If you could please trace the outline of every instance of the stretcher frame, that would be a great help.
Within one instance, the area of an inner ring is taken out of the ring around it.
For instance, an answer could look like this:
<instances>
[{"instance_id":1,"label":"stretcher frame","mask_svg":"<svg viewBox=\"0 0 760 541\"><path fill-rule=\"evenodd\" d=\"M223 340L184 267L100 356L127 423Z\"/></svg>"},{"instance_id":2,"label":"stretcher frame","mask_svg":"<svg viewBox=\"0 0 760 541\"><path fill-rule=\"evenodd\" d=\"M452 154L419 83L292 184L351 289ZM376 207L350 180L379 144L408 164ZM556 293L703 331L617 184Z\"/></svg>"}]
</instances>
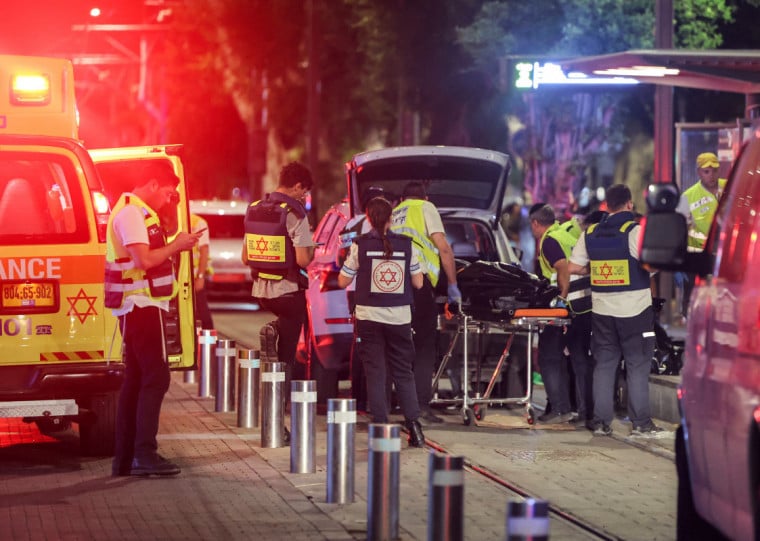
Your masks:
<instances>
[{"instance_id":1,"label":"stretcher frame","mask_svg":"<svg viewBox=\"0 0 760 541\"><path fill-rule=\"evenodd\" d=\"M501 321L478 320L464 313L453 315L450 320L439 321L439 329L453 331L453 336L432 381L432 396L431 405L461 406L461 415L465 425L471 425L474 421L484 419L488 405L520 404L525 406L527 422L532 425L535 421L534 410L532 406L532 356L534 337L547 326L564 326L570 323L569 315L566 309L518 309L510 319ZM509 355L514 338L519 335L527 336L526 375L526 391L524 396L500 398L490 397L496 381ZM482 367L482 350L475 361L475 393L470 393L469 335L494 334L507 334L505 344L484 392L478 392ZM438 389L440 380L461 336L463 341L462 354L463 360L462 397L438 398Z\"/></svg>"}]
</instances>

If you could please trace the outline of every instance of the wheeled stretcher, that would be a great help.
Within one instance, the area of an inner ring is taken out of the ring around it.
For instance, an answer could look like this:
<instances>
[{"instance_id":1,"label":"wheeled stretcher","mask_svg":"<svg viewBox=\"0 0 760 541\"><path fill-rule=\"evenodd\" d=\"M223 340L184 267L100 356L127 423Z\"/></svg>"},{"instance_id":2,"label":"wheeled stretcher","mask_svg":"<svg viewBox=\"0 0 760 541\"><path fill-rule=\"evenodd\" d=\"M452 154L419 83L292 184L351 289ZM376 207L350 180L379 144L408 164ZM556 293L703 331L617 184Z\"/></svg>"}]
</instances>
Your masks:
<instances>
[{"instance_id":1,"label":"wheeled stretcher","mask_svg":"<svg viewBox=\"0 0 760 541\"><path fill-rule=\"evenodd\" d=\"M477 319L465 313L439 318L439 330L452 335L447 349L435 374L432 385L433 397L431 404L460 407L464 424L468 425L484 417L488 405L520 404L524 405L528 424L533 424L535 420L534 411L531 404L532 392L532 354L535 338L547 325L562 326L570 323L568 311L563 308L525 308L516 310L506 319L494 321ZM526 371L525 394L520 396L496 398L492 396L495 385L510 356L515 337L521 335L526 336ZM480 392L481 373L483 369L483 355L481 350L477 355L471 355L472 348L470 343L471 337L485 334L504 336L504 346L484 391ZM455 353L457 345L462 340L462 375L461 396L449 398L439 398L439 384L442 376Z\"/></svg>"}]
</instances>

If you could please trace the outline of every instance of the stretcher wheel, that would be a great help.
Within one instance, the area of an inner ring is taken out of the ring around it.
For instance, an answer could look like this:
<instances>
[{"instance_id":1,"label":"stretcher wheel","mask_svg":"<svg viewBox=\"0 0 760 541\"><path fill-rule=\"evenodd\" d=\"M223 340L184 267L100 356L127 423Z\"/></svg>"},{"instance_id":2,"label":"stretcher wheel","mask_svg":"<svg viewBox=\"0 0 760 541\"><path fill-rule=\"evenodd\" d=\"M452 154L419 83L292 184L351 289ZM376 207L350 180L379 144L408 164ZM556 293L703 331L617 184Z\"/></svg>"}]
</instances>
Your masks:
<instances>
[{"instance_id":1,"label":"stretcher wheel","mask_svg":"<svg viewBox=\"0 0 760 541\"><path fill-rule=\"evenodd\" d=\"M535 413L533 408L528 406L527 411L527 418L526 420L529 425L533 425L535 422Z\"/></svg>"},{"instance_id":2,"label":"stretcher wheel","mask_svg":"<svg viewBox=\"0 0 760 541\"><path fill-rule=\"evenodd\" d=\"M468 426L472 425L474 421L474 417L473 412L470 408L465 408L462 413L463 415L463 420L464 424Z\"/></svg>"},{"instance_id":3,"label":"stretcher wheel","mask_svg":"<svg viewBox=\"0 0 760 541\"><path fill-rule=\"evenodd\" d=\"M473 408L475 419L479 421L485 418L487 409L487 405L483 404L476 404Z\"/></svg>"}]
</instances>

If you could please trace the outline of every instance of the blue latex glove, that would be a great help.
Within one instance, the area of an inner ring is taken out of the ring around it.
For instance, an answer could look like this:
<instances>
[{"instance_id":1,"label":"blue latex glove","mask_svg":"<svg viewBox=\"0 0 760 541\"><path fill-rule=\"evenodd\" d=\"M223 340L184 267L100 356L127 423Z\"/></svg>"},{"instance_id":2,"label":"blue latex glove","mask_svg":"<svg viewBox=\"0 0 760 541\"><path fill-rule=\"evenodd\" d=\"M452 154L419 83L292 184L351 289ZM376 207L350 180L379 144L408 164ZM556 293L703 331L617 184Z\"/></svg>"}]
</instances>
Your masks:
<instances>
[{"instance_id":1,"label":"blue latex glove","mask_svg":"<svg viewBox=\"0 0 760 541\"><path fill-rule=\"evenodd\" d=\"M449 284L447 288L448 302L450 304L455 304L459 305L462 301L462 295L457 285L455 284Z\"/></svg>"},{"instance_id":2,"label":"blue latex glove","mask_svg":"<svg viewBox=\"0 0 760 541\"><path fill-rule=\"evenodd\" d=\"M674 282L676 287L682 290L687 279L687 278L686 274L682 272L675 272L673 275Z\"/></svg>"}]
</instances>

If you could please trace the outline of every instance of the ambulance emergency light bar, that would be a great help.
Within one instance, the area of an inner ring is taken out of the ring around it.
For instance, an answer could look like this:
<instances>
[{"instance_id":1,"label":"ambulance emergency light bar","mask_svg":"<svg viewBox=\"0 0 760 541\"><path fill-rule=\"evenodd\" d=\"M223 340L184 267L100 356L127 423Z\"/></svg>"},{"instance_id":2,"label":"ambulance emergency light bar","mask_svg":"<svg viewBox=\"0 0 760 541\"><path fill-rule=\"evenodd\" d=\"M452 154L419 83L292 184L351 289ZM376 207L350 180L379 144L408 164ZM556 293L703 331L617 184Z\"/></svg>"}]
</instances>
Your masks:
<instances>
[{"instance_id":1,"label":"ambulance emergency light bar","mask_svg":"<svg viewBox=\"0 0 760 541\"><path fill-rule=\"evenodd\" d=\"M46 105L50 103L51 94L50 89L50 76L47 74L20 74L12 76L11 83L10 100L13 105Z\"/></svg>"},{"instance_id":2,"label":"ambulance emergency light bar","mask_svg":"<svg viewBox=\"0 0 760 541\"><path fill-rule=\"evenodd\" d=\"M616 76L606 76L594 77L581 72L569 72L565 74L560 65L552 62L522 61L514 64L514 88L522 90L536 89L540 86L587 85L629 85L638 84L637 80L631 78Z\"/></svg>"}]
</instances>

